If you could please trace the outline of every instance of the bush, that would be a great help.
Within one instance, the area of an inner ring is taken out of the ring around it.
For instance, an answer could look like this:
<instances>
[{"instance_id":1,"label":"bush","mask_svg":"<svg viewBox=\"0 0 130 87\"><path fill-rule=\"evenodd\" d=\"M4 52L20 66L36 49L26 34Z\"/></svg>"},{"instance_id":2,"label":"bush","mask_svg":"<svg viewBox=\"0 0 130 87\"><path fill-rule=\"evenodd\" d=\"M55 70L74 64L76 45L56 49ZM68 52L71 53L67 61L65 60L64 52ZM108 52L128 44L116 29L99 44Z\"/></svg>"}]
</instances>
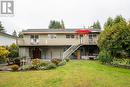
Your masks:
<instances>
[{"instance_id":1,"label":"bush","mask_svg":"<svg viewBox=\"0 0 130 87\"><path fill-rule=\"evenodd\" d=\"M5 63L7 62L7 58L0 58L0 64Z\"/></svg>"},{"instance_id":2,"label":"bush","mask_svg":"<svg viewBox=\"0 0 130 87\"><path fill-rule=\"evenodd\" d=\"M19 67L18 65L12 65L10 68L14 71L18 71Z\"/></svg>"},{"instance_id":3,"label":"bush","mask_svg":"<svg viewBox=\"0 0 130 87\"><path fill-rule=\"evenodd\" d=\"M13 58L19 57L17 56L19 55L17 50L11 50L8 56L8 57Z\"/></svg>"},{"instance_id":4,"label":"bush","mask_svg":"<svg viewBox=\"0 0 130 87\"><path fill-rule=\"evenodd\" d=\"M23 70L31 70L32 66L33 65L25 65L20 68Z\"/></svg>"},{"instance_id":5,"label":"bush","mask_svg":"<svg viewBox=\"0 0 130 87\"><path fill-rule=\"evenodd\" d=\"M69 58L65 58L66 62L69 62L71 60Z\"/></svg>"},{"instance_id":6,"label":"bush","mask_svg":"<svg viewBox=\"0 0 130 87\"><path fill-rule=\"evenodd\" d=\"M127 64L129 64L130 66L130 60L127 60Z\"/></svg>"},{"instance_id":7,"label":"bush","mask_svg":"<svg viewBox=\"0 0 130 87\"><path fill-rule=\"evenodd\" d=\"M31 65L29 69L32 70L39 70L39 66L37 65L32 65L32 67Z\"/></svg>"},{"instance_id":8,"label":"bush","mask_svg":"<svg viewBox=\"0 0 130 87\"><path fill-rule=\"evenodd\" d=\"M32 65L39 65L40 64L40 60L38 59L33 59L32 61Z\"/></svg>"},{"instance_id":9,"label":"bush","mask_svg":"<svg viewBox=\"0 0 130 87\"><path fill-rule=\"evenodd\" d=\"M111 63L113 60L112 56L106 51L104 50L100 52L98 56L99 61L106 64L107 63Z\"/></svg>"},{"instance_id":10,"label":"bush","mask_svg":"<svg viewBox=\"0 0 130 87\"><path fill-rule=\"evenodd\" d=\"M54 58L50 61L56 65L58 65L62 60L63 59Z\"/></svg>"},{"instance_id":11,"label":"bush","mask_svg":"<svg viewBox=\"0 0 130 87\"><path fill-rule=\"evenodd\" d=\"M39 67L46 66L50 63L48 62L42 62L38 65L41 66Z\"/></svg>"},{"instance_id":12,"label":"bush","mask_svg":"<svg viewBox=\"0 0 130 87\"><path fill-rule=\"evenodd\" d=\"M50 62L41 62L39 65L38 69L41 70L45 70L48 65Z\"/></svg>"},{"instance_id":13,"label":"bush","mask_svg":"<svg viewBox=\"0 0 130 87\"><path fill-rule=\"evenodd\" d=\"M20 59L15 59L14 61L14 65L15 64L19 66L20 66Z\"/></svg>"},{"instance_id":14,"label":"bush","mask_svg":"<svg viewBox=\"0 0 130 87\"><path fill-rule=\"evenodd\" d=\"M46 70L53 69L57 67L54 63L49 63L44 69Z\"/></svg>"},{"instance_id":15,"label":"bush","mask_svg":"<svg viewBox=\"0 0 130 87\"><path fill-rule=\"evenodd\" d=\"M61 61L58 65L58 66L62 66L66 64L66 61Z\"/></svg>"},{"instance_id":16,"label":"bush","mask_svg":"<svg viewBox=\"0 0 130 87\"><path fill-rule=\"evenodd\" d=\"M0 46L0 58L4 58L8 56L10 52L4 47Z\"/></svg>"}]
</instances>

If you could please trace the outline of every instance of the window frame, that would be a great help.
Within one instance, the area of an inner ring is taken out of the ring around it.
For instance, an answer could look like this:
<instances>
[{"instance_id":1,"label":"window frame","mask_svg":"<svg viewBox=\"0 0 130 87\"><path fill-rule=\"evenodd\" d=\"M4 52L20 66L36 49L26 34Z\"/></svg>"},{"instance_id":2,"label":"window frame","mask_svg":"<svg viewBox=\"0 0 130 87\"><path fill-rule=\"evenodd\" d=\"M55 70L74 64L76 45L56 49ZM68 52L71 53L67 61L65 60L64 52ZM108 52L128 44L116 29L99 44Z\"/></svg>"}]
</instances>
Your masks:
<instances>
[{"instance_id":1,"label":"window frame","mask_svg":"<svg viewBox=\"0 0 130 87\"><path fill-rule=\"evenodd\" d=\"M48 34L48 38L51 39L56 39L57 37L57 35L55 34Z\"/></svg>"}]
</instances>

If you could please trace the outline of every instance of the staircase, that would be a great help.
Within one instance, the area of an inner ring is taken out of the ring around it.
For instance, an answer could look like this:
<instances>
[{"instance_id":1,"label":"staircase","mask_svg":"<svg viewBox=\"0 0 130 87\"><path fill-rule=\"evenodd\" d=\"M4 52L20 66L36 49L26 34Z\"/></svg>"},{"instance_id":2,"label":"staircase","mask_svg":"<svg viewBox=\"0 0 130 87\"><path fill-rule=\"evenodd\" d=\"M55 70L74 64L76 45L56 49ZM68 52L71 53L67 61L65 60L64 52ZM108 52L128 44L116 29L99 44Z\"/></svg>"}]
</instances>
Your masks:
<instances>
[{"instance_id":1,"label":"staircase","mask_svg":"<svg viewBox=\"0 0 130 87\"><path fill-rule=\"evenodd\" d=\"M68 58L69 58L69 56L77 50L81 45L82 44L77 44L79 45L73 45L68 48L63 54L63 59Z\"/></svg>"}]
</instances>

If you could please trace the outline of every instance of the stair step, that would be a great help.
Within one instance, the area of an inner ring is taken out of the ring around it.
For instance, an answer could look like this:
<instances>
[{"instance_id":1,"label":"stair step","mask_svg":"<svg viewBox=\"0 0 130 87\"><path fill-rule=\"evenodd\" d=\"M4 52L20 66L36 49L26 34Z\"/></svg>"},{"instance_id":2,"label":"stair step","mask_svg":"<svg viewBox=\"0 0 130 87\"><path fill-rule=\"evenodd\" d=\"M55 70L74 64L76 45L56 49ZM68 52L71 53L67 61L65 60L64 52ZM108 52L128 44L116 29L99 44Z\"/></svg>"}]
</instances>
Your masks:
<instances>
[{"instance_id":1,"label":"stair step","mask_svg":"<svg viewBox=\"0 0 130 87\"><path fill-rule=\"evenodd\" d=\"M80 44L76 45L73 45L68 48L63 54L63 59L68 57L74 52L82 45Z\"/></svg>"}]
</instances>

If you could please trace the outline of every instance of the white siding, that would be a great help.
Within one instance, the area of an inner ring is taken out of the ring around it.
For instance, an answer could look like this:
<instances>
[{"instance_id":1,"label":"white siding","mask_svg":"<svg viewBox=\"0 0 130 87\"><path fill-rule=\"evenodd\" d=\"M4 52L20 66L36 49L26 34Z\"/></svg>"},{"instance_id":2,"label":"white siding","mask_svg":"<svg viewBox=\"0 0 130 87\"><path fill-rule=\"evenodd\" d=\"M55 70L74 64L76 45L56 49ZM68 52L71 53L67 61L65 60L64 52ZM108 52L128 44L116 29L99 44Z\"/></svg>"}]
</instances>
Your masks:
<instances>
[{"instance_id":1,"label":"white siding","mask_svg":"<svg viewBox=\"0 0 130 87\"><path fill-rule=\"evenodd\" d=\"M0 34L0 46L8 46L14 43L16 44L16 39L4 36L1 36Z\"/></svg>"}]
</instances>

